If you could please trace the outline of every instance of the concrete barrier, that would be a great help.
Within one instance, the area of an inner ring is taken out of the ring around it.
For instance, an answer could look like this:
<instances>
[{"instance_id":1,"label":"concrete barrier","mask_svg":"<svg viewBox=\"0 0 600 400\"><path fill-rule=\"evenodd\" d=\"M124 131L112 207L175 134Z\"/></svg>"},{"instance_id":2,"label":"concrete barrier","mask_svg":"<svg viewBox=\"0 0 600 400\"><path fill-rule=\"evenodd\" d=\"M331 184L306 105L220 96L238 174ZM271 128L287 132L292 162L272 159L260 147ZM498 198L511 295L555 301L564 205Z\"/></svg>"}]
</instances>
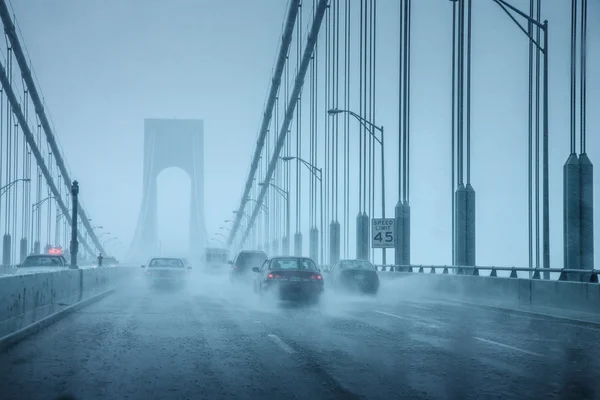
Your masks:
<instances>
[{"instance_id":1,"label":"concrete barrier","mask_svg":"<svg viewBox=\"0 0 600 400\"><path fill-rule=\"evenodd\" d=\"M87 299L92 298L115 288L121 283L126 282L138 269L124 267L120 268L100 268L69 270L21 275L10 275L0 277L0 338L3 338Z\"/></svg>"},{"instance_id":2,"label":"concrete barrier","mask_svg":"<svg viewBox=\"0 0 600 400\"><path fill-rule=\"evenodd\" d=\"M463 299L486 305L492 305L500 307L525 306L532 306L595 314L600 315L600 284L577 282L480 276L453 275L401 272L378 272L380 279L386 280L404 278L409 286L425 296L430 296L459 300Z\"/></svg>"}]
</instances>

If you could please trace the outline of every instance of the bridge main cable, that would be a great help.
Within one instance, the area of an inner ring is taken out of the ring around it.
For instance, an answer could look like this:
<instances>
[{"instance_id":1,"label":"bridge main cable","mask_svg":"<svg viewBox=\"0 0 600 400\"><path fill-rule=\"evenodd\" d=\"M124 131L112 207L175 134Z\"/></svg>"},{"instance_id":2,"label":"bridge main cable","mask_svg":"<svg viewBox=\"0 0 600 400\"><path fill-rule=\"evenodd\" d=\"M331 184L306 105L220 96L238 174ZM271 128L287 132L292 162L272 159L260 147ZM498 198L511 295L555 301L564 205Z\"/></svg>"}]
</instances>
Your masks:
<instances>
[{"instance_id":1,"label":"bridge main cable","mask_svg":"<svg viewBox=\"0 0 600 400\"><path fill-rule=\"evenodd\" d=\"M36 144L34 136L29 126L20 106L14 91L11 85L4 66L0 62L0 83L3 88L14 113L23 132L26 140L37 162L40 169L46 180L46 182L53 194L63 214L71 222L71 215L68 208L65 204L55 183L50 172L45 163L43 157ZM83 239L80 231L79 238L88 252L92 252L90 246Z\"/></svg>"},{"instance_id":2,"label":"bridge main cable","mask_svg":"<svg viewBox=\"0 0 600 400\"><path fill-rule=\"evenodd\" d=\"M283 32L281 44L279 51L270 89L256 146L242 197L240 203L228 240L228 247L232 244L240 226L246 202L251 190L269 126L271 121L278 92L281 84L281 80L289 51L293 37L294 28L300 8L300 0L292 0L290 4Z\"/></svg>"},{"instance_id":3,"label":"bridge main cable","mask_svg":"<svg viewBox=\"0 0 600 400\"><path fill-rule=\"evenodd\" d=\"M43 105L35 84L23 50L17 36L14 24L12 20L5 0L0 0L0 18L4 26L5 32L9 39L16 59L19 65L22 77L25 82L43 129L56 161L56 164L60 170L65 185L70 189L72 182L64 163L63 159L56 143L55 138L45 113ZM98 250L102 253L106 253L105 252L92 227L82 205L78 204L80 219L87 231L89 236ZM54 191L55 187L52 179L48 180L49 176L45 176L49 186L51 182L54 189L50 188ZM60 199L59 203L62 209L65 206ZM64 216L70 215L63 209ZM69 217L67 222L71 225L71 218Z\"/></svg>"},{"instance_id":4,"label":"bridge main cable","mask_svg":"<svg viewBox=\"0 0 600 400\"><path fill-rule=\"evenodd\" d=\"M318 37L318 35L325 12L328 6L328 0L319 0L314 16L313 22L309 33L299 69L296 76L293 90L290 96L283 123L280 130L272 157L270 161L264 182L270 182L278 162L280 153L285 141L286 136L290 125L293 118L295 109L299 100L299 96L303 86L306 74ZM241 242L244 243L261 208L263 200L270 185L262 185L253 211Z\"/></svg>"}]
</instances>

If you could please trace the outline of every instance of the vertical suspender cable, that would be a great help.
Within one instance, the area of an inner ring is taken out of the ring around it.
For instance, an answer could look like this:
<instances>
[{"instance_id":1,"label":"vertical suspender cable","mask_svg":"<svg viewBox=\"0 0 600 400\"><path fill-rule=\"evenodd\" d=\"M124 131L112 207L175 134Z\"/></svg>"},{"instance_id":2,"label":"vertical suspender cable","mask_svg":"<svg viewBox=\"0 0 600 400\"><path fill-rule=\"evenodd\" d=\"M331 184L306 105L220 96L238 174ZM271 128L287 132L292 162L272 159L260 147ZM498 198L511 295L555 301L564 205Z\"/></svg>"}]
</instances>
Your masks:
<instances>
[{"instance_id":1,"label":"vertical suspender cable","mask_svg":"<svg viewBox=\"0 0 600 400\"><path fill-rule=\"evenodd\" d=\"M535 116L536 120L535 125L536 132L535 133L535 246L536 252L535 259L536 268L540 268L540 65L541 63L540 50L536 45L535 49L536 53L535 89L535 94L536 98L535 103ZM541 0L537 0L536 9L536 20L540 22L541 16ZM541 30L538 25L536 28L536 41L539 45L541 37Z\"/></svg>"},{"instance_id":2,"label":"vertical suspender cable","mask_svg":"<svg viewBox=\"0 0 600 400\"><path fill-rule=\"evenodd\" d=\"M349 237L348 226L350 218L349 209L350 174L349 170L350 166L350 150L349 121L350 115L344 112L344 161L345 165L344 170L345 175L344 180L344 205L345 209L344 216L344 257L347 258L349 253ZM350 29L351 15L350 0L346 0L345 5L345 41L344 45L345 49L345 70L344 109L350 110L350 54Z\"/></svg>"},{"instance_id":3,"label":"vertical suspender cable","mask_svg":"<svg viewBox=\"0 0 600 400\"><path fill-rule=\"evenodd\" d=\"M576 29L577 7L577 0L572 0L571 25L571 67L570 76L571 80L570 97L570 153L572 154L576 152L576 122L575 118L576 110Z\"/></svg>"},{"instance_id":4,"label":"vertical suspender cable","mask_svg":"<svg viewBox=\"0 0 600 400\"><path fill-rule=\"evenodd\" d=\"M368 52L367 33L368 22L367 18L368 12L368 6L365 0L364 5L363 28L363 35L362 39L363 43L363 49L361 61L363 65L362 70L363 75L362 77L363 81L362 92L362 108L359 115L366 115L367 105L367 56ZM363 145L363 211L365 214L368 210L367 205L367 195L368 185L367 178L368 174L367 143L367 132L365 127L361 125Z\"/></svg>"},{"instance_id":5,"label":"vertical suspender cable","mask_svg":"<svg viewBox=\"0 0 600 400\"><path fill-rule=\"evenodd\" d=\"M470 185L471 157L470 151L471 147L470 143L471 139L471 42L472 38L471 31L471 22L472 0L468 0L467 40L467 55L466 88L466 140L467 138L466 147L466 183Z\"/></svg>"},{"instance_id":6,"label":"vertical suspender cable","mask_svg":"<svg viewBox=\"0 0 600 400\"><path fill-rule=\"evenodd\" d=\"M373 121L373 56L374 40L373 42L374 22L374 0L369 0L369 121ZM369 134L369 151L370 167L371 172L370 177L371 184L370 195L370 214L372 219L375 215L375 142L373 138L373 135ZM369 130L374 134L378 133L372 128ZM372 260L375 254L371 251L371 258Z\"/></svg>"},{"instance_id":7,"label":"vertical suspender cable","mask_svg":"<svg viewBox=\"0 0 600 400\"><path fill-rule=\"evenodd\" d=\"M405 179L406 183L405 194L405 201L409 203L410 187L410 89L411 49L411 23L412 15L411 6L412 8L411 0L407 0L407 20L406 43L406 87L406 98L405 102L406 112L405 116L406 126L405 139L406 137L406 158Z\"/></svg>"},{"instance_id":8,"label":"vertical suspender cable","mask_svg":"<svg viewBox=\"0 0 600 400\"><path fill-rule=\"evenodd\" d=\"M335 75L335 108L339 109L339 81L340 35L340 0L335 0ZM335 221L339 221L338 217L339 199L339 184L338 180L339 174L339 118L334 118L335 126L335 174L334 172L335 180L335 212L334 217Z\"/></svg>"},{"instance_id":9,"label":"vertical suspender cable","mask_svg":"<svg viewBox=\"0 0 600 400\"><path fill-rule=\"evenodd\" d=\"M458 66L458 150L457 154L458 162L458 169L457 167L459 184L464 184L464 178L463 170L464 164L464 130L463 132L464 126L464 0L459 0L459 23Z\"/></svg>"},{"instance_id":10,"label":"vertical suspender cable","mask_svg":"<svg viewBox=\"0 0 600 400\"><path fill-rule=\"evenodd\" d=\"M451 192L452 236L452 262L455 263L455 198L456 180L455 176L456 166L455 154L456 150L455 146L456 140L456 61L456 0L453 4L452 37L452 62L451 97L451 166Z\"/></svg>"},{"instance_id":11,"label":"vertical suspender cable","mask_svg":"<svg viewBox=\"0 0 600 400\"><path fill-rule=\"evenodd\" d=\"M403 192L402 187L403 177L402 179L403 163L403 127L402 123L403 109L403 24L403 6L404 0L401 0L399 6L399 57L398 80L398 128L399 132L398 137L398 158L399 156L398 165L398 198L401 202Z\"/></svg>"},{"instance_id":12,"label":"vertical suspender cable","mask_svg":"<svg viewBox=\"0 0 600 400\"><path fill-rule=\"evenodd\" d=\"M533 183L532 168L533 157L532 153L533 137L533 51L534 47L532 39L533 37L533 24L530 20L528 24L529 46L528 71L528 156L528 242L529 246L528 251L528 264L529 268L533 268L533 223L532 208L533 194L532 187ZM530 0L529 18L534 19L534 0Z\"/></svg>"},{"instance_id":13,"label":"vertical suspender cable","mask_svg":"<svg viewBox=\"0 0 600 400\"><path fill-rule=\"evenodd\" d=\"M407 161L408 156L407 153L407 104L408 100L407 95L407 82L408 56L407 52L408 44L409 8L408 0L405 0L404 5L404 22L403 26L404 30L403 41L403 106L402 114L403 113L402 127L403 133L402 138L403 146L402 161L403 159L402 180L402 198L403 202L406 202L407 185L406 179Z\"/></svg>"},{"instance_id":14,"label":"vertical suspender cable","mask_svg":"<svg viewBox=\"0 0 600 400\"><path fill-rule=\"evenodd\" d=\"M587 0L582 0L581 33L581 44L580 77L580 83L581 87L580 92L580 154L586 154L586 64L587 42Z\"/></svg>"},{"instance_id":15,"label":"vertical suspender cable","mask_svg":"<svg viewBox=\"0 0 600 400\"><path fill-rule=\"evenodd\" d=\"M371 100L372 88L372 77L371 73L372 61L372 4L373 0L369 0L368 7L367 5L366 20L367 28L365 34L366 59L365 62L365 111L362 115L363 117L367 117L369 121L372 121L372 104ZM371 133L372 129L370 127L367 132L368 142L368 191L368 205L367 210L370 216L373 217L372 208L372 199L374 192L372 175L373 171L372 164L373 137Z\"/></svg>"},{"instance_id":16,"label":"vertical suspender cable","mask_svg":"<svg viewBox=\"0 0 600 400\"><path fill-rule=\"evenodd\" d=\"M363 56L363 24L364 4L364 0L360 0L360 8L359 41L359 109L362 113L363 94L363 64L362 60ZM363 130L361 126L359 129L359 212L363 212L363 198L362 194L364 182L363 181Z\"/></svg>"}]
</instances>

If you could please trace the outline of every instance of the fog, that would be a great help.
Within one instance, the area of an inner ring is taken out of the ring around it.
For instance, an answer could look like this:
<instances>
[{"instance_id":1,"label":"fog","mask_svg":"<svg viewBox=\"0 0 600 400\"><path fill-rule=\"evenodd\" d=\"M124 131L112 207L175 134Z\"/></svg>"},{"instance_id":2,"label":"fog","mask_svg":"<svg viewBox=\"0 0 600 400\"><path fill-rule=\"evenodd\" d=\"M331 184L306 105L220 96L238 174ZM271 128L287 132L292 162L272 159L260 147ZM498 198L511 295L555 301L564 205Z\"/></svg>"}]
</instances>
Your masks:
<instances>
[{"instance_id":1,"label":"fog","mask_svg":"<svg viewBox=\"0 0 600 400\"><path fill-rule=\"evenodd\" d=\"M302 256L309 256L309 229L336 221L341 224L341 259L356 259L356 215L365 208L371 218L392 215L401 195L399 165L401 141L399 18L401 0L333 0L329 10L342 10L341 31L337 33L333 11L326 14L282 152L274 154L296 77L318 1L302 1L274 110L244 213L252 216L272 158L281 157L271 182L284 188L283 195L269 187L254 233L243 244L237 241L247 227L243 224L226 256L215 264L207 262L206 247L226 249L258 140L290 0L109 0L98 2L75 0L11 0L9 8L70 178L80 183L79 201L108 256L115 256L121 263L96 265L96 248L78 268L63 268L52 275L27 273L18 260L35 251L35 244L68 248L71 230L22 140L23 132L9 108L7 86L13 87L41 154L65 204L71 198L36 115L9 42L0 43L0 60L10 82L0 94L0 188L18 182L0 202L0 224L3 240L1 329L24 336L7 351L0 336L0 394L22 398L70 393L81 398L222 398L344 398L481 398L594 397L599 339L597 283L556 282L561 273L552 273L552 279L505 279L509 269L498 272L498 278L441 274L441 270L416 273L419 265L452 265L451 153L452 2L445 0L412 1L409 124L411 236L410 260L415 272L352 269L345 276L372 296L343 290L345 277L329 268L329 248L321 248L326 258L304 267L254 270L235 257L240 249L257 248L285 235L285 196L289 196L291 248L294 234L302 234ZM471 181L476 193L476 265L528 267L528 40L495 1L473 0L471 107ZM545 0L541 20L549 20L549 123L550 267L563 268L563 167L570 151L570 1ZM587 15L587 154L594 164L600 149L600 1L589 1ZM357 112L385 130L385 196L380 192L380 146L369 139L375 173L360 193L359 121L327 115L333 108ZM366 74L358 57L363 46L361 9L378 4L369 79L372 110L366 111ZM298 156L322 170L323 193L307 167L290 159ZM173 265L153 270L147 261L154 257L186 258ZM311 302L282 301L286 291L312 295ZM369 249L373 265L383 262L382 250ZM528 12L530 1L509 0L515 7ZM597 206L600 177L596 172L593 188ZM593 221L582 221L599 227L600 213L597 209ZM394 249L387 249L387 265L394 261ZM345 41L349 43L350 60L347 67ZM346 6L351 27L345 33ZM329 230L320 230L327 244ZM235 281L247 270L246 281Z\"/></svg>"},{"instance_id":2,"label":"fog","mask_svg":"<svg viewBox=\"0 0 600 400\"><path fill-rule=\"evenodd\" d=\"M205 120L205 209L207 234L216 233L237 207L250 162L287 4L276 0L253 4L235 1L109 2L99 4L67 0L59 2L41 0L35 8L22 1L13 1L15 15L60 142L72 173L82 186L82 199L92 218L127 244L131 241L139 213L141 198L144 118L188 118ZM483 265L527 265L527 156L527 39L493 2L476 2L473 13L472 152L472 179L477 195L477 263ZM430 0L413 4L411 91L411 154L412 263L420 264L447 264L451 262L450 175L449 128L450 114L451 6ZM568 155L569 99L569 3L555 1L544 5L542 18L550 20L550 137L551 251L552 265L562 264L562 167ZM386 128L386 213L390 216L397 201L398 61L398 2L386 1L378 5L376 84L377 122ZM190 186L184 177L167 170L159 177L160 215L160 238L164 251L177 254L185 249L189 231L185 216L186 202L179 197ZM588 71L598 70L600 59L598 18L598 2L590 2L588 13ZM354 219L358 208L354 181L350 188L349 248L342 239L342 255L354 255ZM597 76L588 72L588 110L595 110L600 102ZM299 227L304 236L304 250L308 250L308 190L304 190ZM593 163L599 145L596 135L590 134L587 151ZM600 123L597 113L588 112L588 131L593 133ZM303 7L303 35L307 33L312 7ZM379 185L375 185L375 217L379 217ZM291 44L290 65L295 66L296 43ZM309 154L308 134L303 137L302 152ZM318 115L318 130L323 131L326 115ZM309 109L307 88L303 96L304 111ZM351 108L358 109L358 94L351 99ZM308 186L308 172L302 172L303 185ZM357 92L358 81L354 77L351 87ZM308 110L301 121L308 127ZM285 107L279 107L279 122ZM358 19L358 6L352 9ZM290 207L295 208L295 194Z\"/></svg>"}]
</instances>

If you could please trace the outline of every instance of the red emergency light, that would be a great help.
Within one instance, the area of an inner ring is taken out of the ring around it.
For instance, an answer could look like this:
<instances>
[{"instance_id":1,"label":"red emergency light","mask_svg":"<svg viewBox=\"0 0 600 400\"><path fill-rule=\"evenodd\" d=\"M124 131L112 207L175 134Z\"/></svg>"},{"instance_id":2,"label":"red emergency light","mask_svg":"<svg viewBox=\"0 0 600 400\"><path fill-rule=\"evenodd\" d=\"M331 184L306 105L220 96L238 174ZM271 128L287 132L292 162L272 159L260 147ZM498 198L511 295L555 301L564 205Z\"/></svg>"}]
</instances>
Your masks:
<instances>
[{"instance_id":1,"label":"red emergency light","mask_svg":"<svg viewBox=\"0 0 600 400\"><path fill-rule=\"evenodd\" d=\"M49 254L57 255L61 255L63 253L61 248L50 248L48 251Z\"/></svg>"}]
</instances>

